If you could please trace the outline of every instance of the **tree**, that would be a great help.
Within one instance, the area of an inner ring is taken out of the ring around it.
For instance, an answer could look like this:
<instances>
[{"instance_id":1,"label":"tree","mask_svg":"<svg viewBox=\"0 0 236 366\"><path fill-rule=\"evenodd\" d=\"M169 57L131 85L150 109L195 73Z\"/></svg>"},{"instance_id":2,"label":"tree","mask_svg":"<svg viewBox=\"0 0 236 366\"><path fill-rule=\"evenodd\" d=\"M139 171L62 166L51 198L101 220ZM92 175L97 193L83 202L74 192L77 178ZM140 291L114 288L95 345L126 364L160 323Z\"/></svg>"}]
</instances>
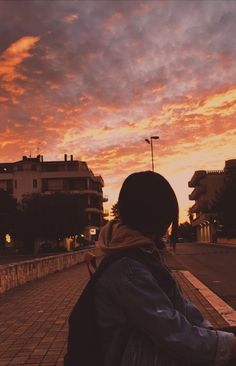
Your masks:
<instances>
[{"instance_id":1,"label":"tree","mask_svg":"<svg viewBox=\"0 0 236 366\"><path fill-rule=\"evenodd\" d=\"M228 237L236 237L236 175L231 173L227 178L223 187L216 195L216 197L212 205L211 210L216 213L217 219L217 226L222 228L223 234Z\"/></svg>"},{"instance_id":2,"label":"tree","mask_svg":"<svg viewBox=\"0 0 236 366\"><path fill-rule=\"evenodd\" d=\"M189 223L187 221L185 222L180 224L178 228L178 232L177 237L179 238L183 238L183 241L186 242L191 242L196 240L196 235L194 227Z\"/></svg>"},{"instance_id":3,"label":"tree","mask_svg":"<svg viewBox=\"0 0 236 366\"><path fill-rule=\"evenodd\" d=\"M6 234L11 234L9 235L13 236L15 225L15 221L17 209L17 201L3 189L0 189L0 248L4 248L5 246L5 240Z\"/></svg>"},{"instance_id":4,"label":"tree","mask_svg":"<svg viewBox=\"0 0 236 366\"><path fill-rule=\"evenodd\" d=\"M56 241L71 236L80 234L84 229L87 223L86 218L84 202L79 194L63 193L57 193L49 195L44 195L36 194L25 196L22 201L20 207L20 212L18 220L18 238L24 242L28 251L32 251L34 247L34 243L36 239L50 240L54 240Z\"/></svg>"},{"instance_id":5,"label":"tree","mask_svg":"<svg viewBox=\"0 0 236 366\"><path fill-rule=\"evenodd\" d=\"M118 203L117 203L113 205L111 209L111 213L113 217L114 220L118 220L120 216L119 217Z\"/></svg>"}]
</instances>

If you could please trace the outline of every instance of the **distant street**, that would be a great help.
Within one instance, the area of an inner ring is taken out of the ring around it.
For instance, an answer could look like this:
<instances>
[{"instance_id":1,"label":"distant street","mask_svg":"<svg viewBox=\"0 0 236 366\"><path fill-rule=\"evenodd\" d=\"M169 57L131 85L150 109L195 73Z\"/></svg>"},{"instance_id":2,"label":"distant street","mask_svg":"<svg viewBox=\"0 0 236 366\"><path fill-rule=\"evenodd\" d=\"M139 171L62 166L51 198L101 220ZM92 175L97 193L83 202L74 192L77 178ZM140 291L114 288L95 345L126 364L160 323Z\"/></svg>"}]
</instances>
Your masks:
<instances>
[{"instance_id":1,"label":"distant street","mask_svg":"<svg viewBox=\"0 0 236 366\"><path fill-rule=\"evenodd\" d=\"M175 265L176 269L184 269L188 270L233 308L236 310L236 280L235 282L236 274L236 247L232 248L206 244L179 243L177 246L177 250L174 256L176 260Z\"/></svg>"}]
</instances>

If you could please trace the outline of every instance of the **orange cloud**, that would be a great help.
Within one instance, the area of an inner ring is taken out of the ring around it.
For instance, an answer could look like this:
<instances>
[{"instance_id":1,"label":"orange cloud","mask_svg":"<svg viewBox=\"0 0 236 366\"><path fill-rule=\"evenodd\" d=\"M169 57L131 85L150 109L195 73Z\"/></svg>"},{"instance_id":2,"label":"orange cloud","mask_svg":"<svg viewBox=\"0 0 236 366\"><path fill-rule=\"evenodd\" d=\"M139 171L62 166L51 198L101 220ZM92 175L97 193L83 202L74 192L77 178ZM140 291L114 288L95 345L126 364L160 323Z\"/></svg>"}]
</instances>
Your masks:
<instances>
[{"instance_id":1,"label":"orange cloud","mask_svg":"<svg viewBox=\"0 0 236 366\"><path fill-rule=\"evenodd\" d=\"M209 116L217 113L224 117L232 114L236 112L236 88L235 88L230 89L230 90L212 95L202 102L200 106L196 108L194 112Z\"/></svg>"},{"instance_id":2,"label":"orange cloud","mask_svg":"<svg viewBox=\"0 0 236 366\"><path fill-rule=\"evenodd\" d=\"M3 91L0 95L1 108L0 113L0 149L1 159L19 159L22 154L35 153L41 140L40 153L44 154L46 160L61 158L64 153L72 153L75 158L85 160L96 174L101 173L105 181L105 191L109 196L109 205L115 202L123 179L132 171L151 169L150 146L143 141L153 135L159 135L160 139L154 143L155 169L169 179L177 193L181 208L181 218L185 216L189 205L187 183L196 169L222 169L225 159L234 157L236 138L235 122L236 116L236 100L235 67L234 63L236 48L231 35L235 33L235 22L236 6L219 4L216 17L214 4L187 7L183 4L159 2L110 2L109 6L79 1L75 2L53 2L49 8L46 4L38 7L36 3L31 6L38 15L32 23L27 20L27 11L16 5L12 11L6 11L5 21L11 25L11 33L4 35L5 44L9 44L14 30L16 40L0 56L0 75ZM44 35L41 42L39 37L20 37L18 31L28 34L34 34L36 28ZM34 49L40 40L40 48ZM187 17L191 23L182 20ZM6 103L10 98L14 103Z\"/></svg>"},{"instance_id":3,"label":"orange cloud","mask_svg":"<svg viewBox=\"0 0 236 366\"><path fill-rule=\"evenodd\" d=\"M0 76L2 80L2 84L3 88L11 95L16 96L22 95L24 93L24 89L17 85L13 85L13 82L17 79L21 80L25 80L28 78L20 72L18 68L23 62L25 60L31 56L30 50L34 48L41 38L37 36L25 36L10 45L0 56Z\"/></svg>"},{"instance_id":4,"label":"orange cloud","mask_svg":"<svg viewBox=\"0 0 236 366\"><path fill-rule=\"evenodd\" d=\"M78 18L79 20L79 15L77 14L71 14L67 16L66 16L63 18L64 22L71 24L74 23Z\"/></svg>"},{"instance_id":5,"label":"orange cloud","mask_svg":"<svg viewBox=\"0 0 236 366\"><path fill-rule=\"evenodd\" d=\"M8 98L6 97L0 96L0 103L4 103L8 101Z\"/></svg>"},{"instance_id":6,"label":"orange cloud","mask_svg":"<svg viewBox=\"0 0 236 366\"><path fill-rule=\"evenodd\" d=\"M16 67L23 62L23 61L32 56L29 52L36 44L40 39L40 37L28 36L23 37L12 44L0 55L0 73L4 81L12 81L17 78L25 79L25 76L21 75L16 71Z\"/></svg>"},{"instance_id":7,"label":"orange cloud","mask_svg":"<svg viewBox=\"0 0 236 366\"><path fill-rule=\"evenodd\" d=\"M8 148L10 147L14 149L15 151L15 146L18 146L18 148L23 145L25 144L25 143L20 135L12 130L8 129L5 130L5 131L1 133L0 138L0 147L1 155L4 155L4 151ZM10 148L9 150L11 150Z\"/></svg>"}]
</instances>

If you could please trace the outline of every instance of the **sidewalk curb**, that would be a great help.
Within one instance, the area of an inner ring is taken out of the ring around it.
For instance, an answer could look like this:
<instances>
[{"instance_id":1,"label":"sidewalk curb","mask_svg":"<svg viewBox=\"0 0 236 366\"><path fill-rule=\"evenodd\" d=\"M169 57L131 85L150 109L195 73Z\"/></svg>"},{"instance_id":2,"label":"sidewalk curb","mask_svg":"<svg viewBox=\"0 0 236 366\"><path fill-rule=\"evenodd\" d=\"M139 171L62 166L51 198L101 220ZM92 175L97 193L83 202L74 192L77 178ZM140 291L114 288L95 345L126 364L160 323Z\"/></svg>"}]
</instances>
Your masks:
<instances>
[{"instance_id":1,"label":"sidewalk curb","mask_svg":"<svg viewBox=\"0 0 236 366\"><path fill-rule=\"evenodd\" d=\"M222 317L230 326L236 326L236 311L232 308L219 297L212 291L200 281L191 273L189 271L183 270L179 270L179 271L202 295L211 305Z\"/></svg>"},{"instance_id":2,"label":"sidewalk curb","mask_svg":"<svg viewBox=\"0 0 236 366\"><path fill-rule=\"evenodd\" d=\"M236 249L236 244L225 243L221 243L205 242L196 242L196 244L210 246L222 248L227 248Z\"/></svg>"}]
</instances>

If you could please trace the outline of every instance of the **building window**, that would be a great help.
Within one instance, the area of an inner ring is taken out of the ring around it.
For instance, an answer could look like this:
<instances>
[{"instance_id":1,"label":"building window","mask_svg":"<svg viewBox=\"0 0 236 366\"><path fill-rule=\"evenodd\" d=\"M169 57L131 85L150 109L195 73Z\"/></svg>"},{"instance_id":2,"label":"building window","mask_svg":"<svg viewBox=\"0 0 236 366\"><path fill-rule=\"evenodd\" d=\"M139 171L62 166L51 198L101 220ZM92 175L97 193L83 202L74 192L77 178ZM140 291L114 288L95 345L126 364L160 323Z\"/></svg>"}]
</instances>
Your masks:
<instances>
[{"instance_id":1,"label":"building window","mask_svg":"<svg viewBox=\"0 0 236 366\"><path fill-rule=\"evenodd\" d=\"M42 165L42 170L45 171L53 172L56 171L64 171L65 169L65 164L50 164L44 163L43 167Z\"/></svg>"},{"instance_id":2,"label":"building window","mask_svg":"<svg viewBox=\"0 0 236 366\"><path fill-rule=\"evenodd\" d=\"M37 188L37 179L33 179L33 188Z\"/></svg>"},{"instance_id":3,"label":"building window","mask_svg":"<svg viewBox=\"0 0 236 366\"><path fill-rule=\"evenodd\" d=\"M17 189L17 180L15 180L14 183L15 189Z\"/></svg>"},{"instance_id":4,"label":"building window","mask_svg":"<svg viewBox=\"0 0 236 366\"><path fill-rule=\"evenodd\" d=\"M7 190L7 181L5 180L1 180L0 183L0 189Z\"/></svg>"},{"instance_id":5,"label":"building window","mask_svg":"<svg viewBox=\"0 0 236 366\"><path fill-rule=\"evenodd\" d=\"M48 180L48 190L51 191L62 191L63 189L63 180L61 179L52 179Z\"/></svg>"},{"instance_id":6,"label":"building window","mask_svg":"<svg viewBox=\"0 0 236 366\"><path fill-rule=\"evenodd\" d=\"M86 182L86 178L69 178L64 180L64 185L66 185L68 190L76 190L80 191L82 190L86 190L87 185Z\"/></svg>"}]
</instances>

